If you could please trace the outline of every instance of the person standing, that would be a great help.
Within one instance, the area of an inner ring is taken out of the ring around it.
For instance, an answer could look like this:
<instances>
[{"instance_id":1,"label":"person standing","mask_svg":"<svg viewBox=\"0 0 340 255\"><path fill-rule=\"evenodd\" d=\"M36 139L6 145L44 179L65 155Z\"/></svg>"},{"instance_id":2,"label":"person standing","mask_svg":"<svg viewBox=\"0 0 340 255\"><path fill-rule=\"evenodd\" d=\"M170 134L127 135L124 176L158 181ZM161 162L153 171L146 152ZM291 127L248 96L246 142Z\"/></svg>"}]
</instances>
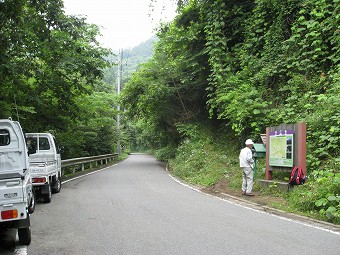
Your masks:
<instances>
[{"instance_id":1,"label":"person standing","mask_svg":"<svg viewBox=\"0 0 340 255\"><path fill-rule=\"evenodd\" d=\"M245 143L246 147L242 149L239 156L240 166L242 169L242 194L245 195L250 196L254 196L254 193L252 193L253 181L253 177L254 161L252 157L252 148L254 143L251 139L247 139Z\"/></svg>"}]
</instances>

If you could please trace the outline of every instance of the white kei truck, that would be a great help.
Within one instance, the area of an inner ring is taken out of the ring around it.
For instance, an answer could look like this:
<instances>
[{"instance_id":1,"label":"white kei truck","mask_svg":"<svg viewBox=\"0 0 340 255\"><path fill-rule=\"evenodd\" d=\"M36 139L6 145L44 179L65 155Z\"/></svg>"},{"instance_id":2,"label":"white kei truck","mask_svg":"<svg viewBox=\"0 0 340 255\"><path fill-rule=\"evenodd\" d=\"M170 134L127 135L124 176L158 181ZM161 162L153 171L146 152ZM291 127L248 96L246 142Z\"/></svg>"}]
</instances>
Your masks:
<instances>
[{"instance_id":1,"label":"white kei truck","mask_svg":"<svg viewBox=\"0 0 340 255\"><path fill-rule=\"evenodd\" d=\"M23 131L19 123L10 119L1 119L0 122L0 214L0 229L16 228L18 231L19 243L23 245L29 245L31 241L30 214L35 210L35 198L29 170L28 152Z\"/></svg>"},{"instance_id":2,"label":"white kei truck","mask_svg":"<svg viewBox=\"0 0 340 255\"><path fill-rule=\"evenodd\" d=\"M32 184L34 188L37 198L42 198L45 203L51 203L52 193L59 193L61 189L61 178L62 174L61 167L61 161L60 150L53 135L49 133L26 133L26 140L28 148L29 156L29 166Z\"/></svg>"}]
</instances>

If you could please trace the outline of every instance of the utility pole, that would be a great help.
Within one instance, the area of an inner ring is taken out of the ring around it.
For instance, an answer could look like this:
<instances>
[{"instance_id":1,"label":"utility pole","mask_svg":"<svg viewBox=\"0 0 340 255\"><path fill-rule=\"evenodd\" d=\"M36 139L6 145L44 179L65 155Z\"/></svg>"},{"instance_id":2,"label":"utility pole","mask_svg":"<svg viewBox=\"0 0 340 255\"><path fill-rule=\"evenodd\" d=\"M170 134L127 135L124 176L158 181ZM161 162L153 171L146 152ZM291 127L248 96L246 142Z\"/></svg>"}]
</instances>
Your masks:
<instances>
[{"instance_id":1,"label":"utility pole","mask_svg":"<svg viewBox=\"0 0 340 255\"><path fill-rule=\"evenodd\" d=\"M123 49L120 49L118 55L118 65L117 84L117 95L119 95L120 94L121 86L122 65L123 51ZM117 107L117 119L116 123L117 127L117 152L119 156L122 152L121 150L120 137L120 104L118 104Z\"/></svg>"}]
</instances>

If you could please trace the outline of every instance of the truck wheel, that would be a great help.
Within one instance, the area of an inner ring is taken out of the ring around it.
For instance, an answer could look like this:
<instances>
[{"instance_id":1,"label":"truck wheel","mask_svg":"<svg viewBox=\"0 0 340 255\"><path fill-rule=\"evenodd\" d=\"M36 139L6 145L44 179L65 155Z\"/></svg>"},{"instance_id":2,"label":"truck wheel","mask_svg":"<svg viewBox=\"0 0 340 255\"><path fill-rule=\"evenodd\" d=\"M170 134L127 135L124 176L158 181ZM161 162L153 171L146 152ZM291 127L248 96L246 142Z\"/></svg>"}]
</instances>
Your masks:
<instances>
[{"instance_id":1,"label":"truck wheel","mask_svg":"<svg viewBox=\"0 0 340 255\"><path fill-rule=\"evenodd\" d=\"M31 231L30 227L25 227L27 228L20 228L18 229L19 243L22 245L29 245L31 242Z\"/></svg>"},{"instance_id":2,"label":"truck wheel","mask_svg":"<svg viewBox=\"0 0 340 255\"><path fill-rule=\"evenodd\" d=\"M51 186L52 185L48 184L48 193L43 195L43 199L45 203L49 203L51 202L52 194L51 190Z\"/></svg>"},{"instance_id":3,"label":"truck wheel","mask_svg":"<svg viewBox=\"0 0 340 255\"><path fill-rule=\"evenodd\" d=\"M55 193L59 193L61 189L61 177L58 177L56 181L54 182L52 192Z\"/></svg>"},{"instance_id":4,"label":"truck wheel","mask_svg":"<svg viewBox=\"0 0 340 255\"><path fill-rule=\"evenodd\" d=\"M32 197L28 207L28 213L31 214L34 212L36 203L36 198L35 191L33 188L32 193Z\"/></svg>"}]
</instances>

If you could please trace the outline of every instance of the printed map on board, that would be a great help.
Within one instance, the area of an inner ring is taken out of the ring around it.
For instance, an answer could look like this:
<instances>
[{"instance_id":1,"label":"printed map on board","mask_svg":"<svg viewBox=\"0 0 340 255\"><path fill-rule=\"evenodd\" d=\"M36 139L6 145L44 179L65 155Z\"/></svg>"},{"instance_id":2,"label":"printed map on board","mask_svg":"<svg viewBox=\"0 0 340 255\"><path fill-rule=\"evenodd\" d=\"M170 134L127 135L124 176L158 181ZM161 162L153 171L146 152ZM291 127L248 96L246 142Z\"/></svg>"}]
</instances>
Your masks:
<instances>
[{"instance_id":1,"label":"printed map on board","mask_svg":"<svg viewBox=\"0 0 340 255\"><path fill-rule=\"evenodd\" d=\"M270 136L269 157L269 165L274 166L288 167L292 167L293 165L293 134L287 134L283 135L278 135Z\"/></svg>"},{"instance_id":2,"label":"printed map on board","mask_svg":"<svg viewBox=\"0 0 340 255\"><path fill-rule=\"evenodd\" d=\"M272 158L280 159L281 158L285 159L286 157L286 136L278 136L274 137L271 137L270 148L270 154Z\"/></svg>"}]
</instances>

